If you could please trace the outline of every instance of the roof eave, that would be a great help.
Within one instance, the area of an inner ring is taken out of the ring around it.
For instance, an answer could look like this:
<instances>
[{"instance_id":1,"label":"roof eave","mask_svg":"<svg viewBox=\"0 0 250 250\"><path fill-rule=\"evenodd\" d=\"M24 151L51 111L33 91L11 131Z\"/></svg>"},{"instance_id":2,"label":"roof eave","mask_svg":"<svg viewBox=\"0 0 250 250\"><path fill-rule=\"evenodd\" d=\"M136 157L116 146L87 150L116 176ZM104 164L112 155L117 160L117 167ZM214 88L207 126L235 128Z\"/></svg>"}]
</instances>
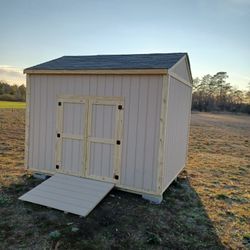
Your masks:
<instances>
[{"instance_id":1,"label":"roof eave","mask_svg":"<svg viewBox=\"0 0 250 250\"><path fill-rule=\"evenodd\" d=\"M29 69L25 69L23 73L26 74L31 74L60 75L75 75L73 74L80 75L104 75L109 74L118 75L123 74L138 75L164 75L168 73L168 69L106 69L76 70L57 70L35 69L31 69L27 68Z\"/></svg>"}]
</instances>

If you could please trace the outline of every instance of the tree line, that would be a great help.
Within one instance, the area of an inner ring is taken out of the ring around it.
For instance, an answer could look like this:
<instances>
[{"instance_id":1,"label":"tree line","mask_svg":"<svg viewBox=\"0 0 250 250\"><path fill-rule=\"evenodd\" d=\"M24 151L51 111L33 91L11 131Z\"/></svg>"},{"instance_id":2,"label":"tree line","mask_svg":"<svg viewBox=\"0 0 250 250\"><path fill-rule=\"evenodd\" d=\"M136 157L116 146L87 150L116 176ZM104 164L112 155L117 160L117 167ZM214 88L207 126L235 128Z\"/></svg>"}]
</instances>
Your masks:
<instances>
[{"instance_id":1,"label":"tree line","mask_svg":"<svg viewBox=\"0 0 250 250\"><path fill-rule=\"evenodd\" d=\"M238 89L234 87L229 83L227 81L228 76L226 72L219 72L214 75L207 74L200 78L194 78L193 83L192 110L204 111L206 112L217 111L241 112L250 114L250 82L248 87L248 91L243 91Z\"/></svg>"},{"instance_id":2,"label":"tree line","mask_svg":"<svg viewBox=\"0 0 250 250\"><path fill-rule=\"evenodd\" d=\"M26 95L26 89L24 85L19 86L15 85L9 85L8 83L1 81L0 82L0 100L3 101L25 101Z\"/></svg>"},{"instance_id":3,"label":"tree line","mask_svg":"<svg viewBox=\"0 0 250 250\"><path fill-rule=\"evenodd\" d=\"M226 72L219 72L214 75L207 74L200 78L195 78L193 81L192 109L193 110L208 112L213 111L218 111L241 112L250 114L250 82L248 91L243 91L238 89L234 87L229 83L227 81L228 76ZM24 85L19 86L15 85L10 85L6 82L0 81L0 100L9 101L25 101L26 89Z\"/></svg>"}]
</instances>

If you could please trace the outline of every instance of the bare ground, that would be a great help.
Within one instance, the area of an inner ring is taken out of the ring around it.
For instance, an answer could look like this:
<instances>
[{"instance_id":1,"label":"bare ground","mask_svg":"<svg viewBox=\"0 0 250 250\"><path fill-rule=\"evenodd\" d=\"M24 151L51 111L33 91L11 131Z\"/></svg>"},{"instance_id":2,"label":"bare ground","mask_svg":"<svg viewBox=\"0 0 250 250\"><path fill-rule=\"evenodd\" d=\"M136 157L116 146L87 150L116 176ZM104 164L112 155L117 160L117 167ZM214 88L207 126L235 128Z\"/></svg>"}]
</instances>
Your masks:
<instances>
[{"instance_id":1,"label":"bare ground","mask_svg":"<svg viewBox=\"0 0 250 250\"><path fill-rule=\"evenodd\" d=\"M0 109L0 249L226 249L245 249L250 248L250 149L250 117L241 115L230 115L197 113L192 115L191 126L188 165L181 174L177 183L173 183L165 193L163 203L159 206L148 203L139 196L119 191L112 191L86 219L36 205L22 202L16 199L41 181L32 178L23 168L24 146L24 110L14 110Z\"/></svg>"}]
</instances>

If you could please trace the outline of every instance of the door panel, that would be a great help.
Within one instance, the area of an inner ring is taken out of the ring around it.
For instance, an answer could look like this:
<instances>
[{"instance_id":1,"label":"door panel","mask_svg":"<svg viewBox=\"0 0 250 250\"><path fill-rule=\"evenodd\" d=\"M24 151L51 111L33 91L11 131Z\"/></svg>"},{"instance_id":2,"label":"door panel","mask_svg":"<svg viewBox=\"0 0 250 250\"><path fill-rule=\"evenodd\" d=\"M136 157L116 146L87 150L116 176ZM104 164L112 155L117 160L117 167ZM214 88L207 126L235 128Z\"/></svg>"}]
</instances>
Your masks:
<instances>
[{"instance_id":1,"label":"door panel","mask_svg":"<svg viewBox=\"0 0 250 250\"><path fill-rule=\"evenodd\" d=\"M58 172L81 176L113 182L119 182L121 158L123 115L123 99L119 97L112 98L110 97L61 97L58 99L57 122L56 170Z\"/></svg>"},{"instance_id":2,"label":"door panel","mask_svg":"<svg viewBox=\"0 0 250 250\"><path fill-rule=\"evenodd\" d=\"M65 173L80 176L82 176L84 171L83 165L86 159L86 155L84 151L85 147L84 146L86 138L87 119L86 112L87 110L85 101L81 99L72 101L65 99L60 99L58 103L58 116L57 137L56 164L56 171L61 173Z\"/></svg>"},{"instance_id":3,"label":"door panel","mask_svg":"<svg viewBox=\"0 0 250 250\"><path fill-rule=\"evenodd\" d=\"M98 99L96 100L90 100L89 103L88 121L87 154L90 157L87 161L87 173L89 177L97 179L105 180L113 182L119 182L120 168L121 141L122 119L123 112L122 111L123 104L122 100L115 101L113 100Z\"/></svg>"},{"instance_id":4,"label":"door panel","mask_svg":"<svg viewBox=\"0 0 250 250\"><path fill-rule=\"evenodd\" d=\"M92 124L91 122L92 130L91 135L92 137L101 138L106 138L113 139L115 136L115 106L113 105L107 105L93 104L92 107Z\"/></svg>"},{"instance_id":5,"label":"door panel","mask_svg":"<svg viewBox=\"0 0 250 250\"><path fill-rule=\"evenodd\" d=\"M82 164L84 160L83 153L83 151L84 153L82 140L78 140L67 138L63 138L62 141L62 153L61 172L76 175L80 175L82 170Z\"/></svg>"},{"instance_id":6,"label":"door panel","mask_svg":"<svg viewBox=\"0 0 250 250\"><path fill-rule=\"evenodd\" d=\"M68 103L66 101L63 105L63 133L68 134L75 134L81 136L83 135L84 126L85 114L85 106L84 104L76 103Z\"/></svg>"},{"instance_id":7,"label":"door panel","mask_svg":"<svg viewBox=\"0 0 250 250\"><path fill-rule=\"evenodd\" d=\"M113 178L114 162L114 145L103 143L95 143L91 142L90 145L90 172L89 174L93 176L104 176L109 178Z\"/></svg>"}]
</instances>

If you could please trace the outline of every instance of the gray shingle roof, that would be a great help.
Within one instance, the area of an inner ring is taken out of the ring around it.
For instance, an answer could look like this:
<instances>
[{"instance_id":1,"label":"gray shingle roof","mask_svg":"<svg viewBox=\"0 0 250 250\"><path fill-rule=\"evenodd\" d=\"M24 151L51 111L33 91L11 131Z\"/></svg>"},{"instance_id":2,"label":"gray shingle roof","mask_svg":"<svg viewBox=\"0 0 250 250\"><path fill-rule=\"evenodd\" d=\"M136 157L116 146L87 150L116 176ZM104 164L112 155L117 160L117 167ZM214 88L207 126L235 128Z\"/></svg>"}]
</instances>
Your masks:
<instances>
[{"instance_id":1,"label":"gray shingle roof","mask_svg":"<svg viewBox=\"0 0 250 250\"><path fill-rule=\"evenodd\" d=\"M159 53L157 54L138 54L116 55L102 55L80 56L64 56L41 64L31 67L24 69L27 70L80 70L117 69L169 69L184 56L188 53Z\"/></svg>"}]
</instances>

